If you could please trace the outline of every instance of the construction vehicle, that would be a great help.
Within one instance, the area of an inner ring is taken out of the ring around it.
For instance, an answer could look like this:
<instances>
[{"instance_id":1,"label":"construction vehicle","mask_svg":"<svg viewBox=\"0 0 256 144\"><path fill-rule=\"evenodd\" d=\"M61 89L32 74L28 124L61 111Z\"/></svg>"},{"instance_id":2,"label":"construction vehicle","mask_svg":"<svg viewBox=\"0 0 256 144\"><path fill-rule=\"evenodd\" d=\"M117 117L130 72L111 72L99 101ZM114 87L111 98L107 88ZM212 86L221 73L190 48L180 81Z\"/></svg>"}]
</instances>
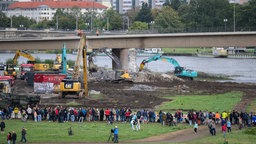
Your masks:
<instances>
[{"instance_id":1,"label":"construction vehicle","mask_svg":"<svg viewBox=\"0 0 256 144\"><path fill-rule=\"evenodd\" d=\"M185 68L180 66L178 62L174 59L169 57L163 56L161 55L163 54L157 54L157 55L150 57L147 59L145 59L141 62L139 71L142 71L145 65L146 64L153 61L161 60L167 62L168 62L174 65L174 74L179 77L187 78L191 78L189 79L193 80L193 78L197 77L197 72L193 70L185 69Z\"/></svg>"},{"instance_id":2,"label":"construction vehicle","mask_svg":"<svg viewBox=\"0 0 256 144\"><path fill-rule=\"evenodd\" d=\"M23 79L24 79L25 75L26 72L29 71L45 71L49 69L49 64L35 63L35 58L30 54L25 51L19 50L17 50L15 55L13 59L13 64L16 65L18 64L18 59L21 55L22 56L28 59L27 64L21 64L21 71L20 78Z\"/></svg>"},{"instance_id":3,"label":"construction vehicle","mask_svg":"<svg viewBox=\"0 0 256 144\"><path fill-rule=\"evenodd\" d=\"M87 83L87 73L86 64L87 66L86 57L86 37L84 33L80 33L80 39L78 51L76 60L72 76L72 78L63 79L60 83L60 97L64 98L68 95L74 96L77 98L81 98L85 93L85 96L88 96ZM81 59L82 57L83 65L83 80L80 81L80 65ZM82 83L81 81L83 81L83 88L85 89L82 89ZM63 67L65 67L64 65Z\"/></svg>"},{"instance_id":4,"label":"construction vehicle","mask_svg":"<svg viewBox=\"0 0 256 144\"><path fill-rule=\"evenodd\" d=\"M10 95L11 93L11 84L9 80L7 79L0 79L0 93L6 94Z\"/></svg>"},{"instance_id":5,"label":"construction vehicle","mask_svg":"<svg viewBox=\"0 0 256 144\"><path fill-rule=\"evenodd\" d=\"M6 69L4 72L4 76L13 76L16 80L17 76L17 73L15 69L14 65L10 64L7 64Z\"/></svg>"},{"instance_id":6,"label":"construction vehicle","mask_svg":"<svg viewBox=\"0 0 256 144\"><path fill-rule=\"evenodd\" d=\"M105 48L101 48L103 49L98 49L93 51L89 56L88 58L89 70L90 73L97 72L98 70L97 66L95 65L93 61L93 57L97 55L99 53L104 53L114 61L117 66L117 69L113 70L115 71L115 75L114 80L111 81L114 82L118 83L123 82L132 82L132 78L129 73L125 70L122 69L122 66L120 61L118 57L113 53L112 53Z\"/></svg>"},{"instance_id":7,"label":"construction vehicle","mask_svg":"<svg viewBox=\"0 0 256 144\"><path fill-rule=\"evenodd\" d=\"M58 71L60 69L62 60L61 61L61 57L58 53L56 56L56 58L52 67L52 68L54 71Z\"/></svg>"},{"instance_id":8,"label":"construction vehicle","mask_svg":"<svg viewBox=\"0 0 256 144\"><path fill-rule=\"evenodd\" d=\"M27 64L34 64L35 62L35 58L30 54L25 51L17 50L13 59L13 65L17 65L18 63L18 59L21 55L22 56L28 59Z\"/></svg>"},{"instance_id":9,"label":"construction vehicle","mask_svg":"<svg viewBox=\"0 0 256 144\"><path fill-rule=\"evenodd\" d=\"M7 80L9 82L10 86L13 86L15 81L14 77L12 76L0 76L0 81L5 80Z\"/></svg>"}]
</instances>

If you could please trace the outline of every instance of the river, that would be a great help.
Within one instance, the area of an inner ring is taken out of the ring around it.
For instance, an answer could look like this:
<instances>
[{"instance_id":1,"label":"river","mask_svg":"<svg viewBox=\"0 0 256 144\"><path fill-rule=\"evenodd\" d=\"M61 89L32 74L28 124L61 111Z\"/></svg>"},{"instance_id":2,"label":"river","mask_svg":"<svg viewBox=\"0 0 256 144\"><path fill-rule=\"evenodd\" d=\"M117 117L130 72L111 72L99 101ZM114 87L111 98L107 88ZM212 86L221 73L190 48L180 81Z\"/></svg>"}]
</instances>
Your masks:
<instances>
[{"instance_id":1,"label":"river","mask_svg":"<svg viewBox=\"0 0 256 144\"><path fill-rule=\"evenodd\" d=\"M177 60L181 66L201 72L215 74L226 75L230 76L233 80L229 80L229 81L241 83L256 83L256 59L239 59L217 58L204 58L200 57L182 56L170 56L173 58ZM160 61L154 61L152 62L147 64L146 67L152 71L159 72L164 72L173 71L174 69L173 65L166 62ZM98 56L94 59L96 65L103 67L111 68L112 66L112 62L110 58L106 56ZM41 59L41 60L50 59L54 60L56 56L55 54L31 54L35 57L37 57ZM5 63L7 59L15 57L14 56L14 54L0 54L0 63ZM138 67L142 60L147 58L149 57L137 57L136 63ZM76 60L76 55L68 54L67 55L67 59ZM26 63L27 59L26 58L20 57L18 61L20 62L18 63Z\"/></svg>"}]
</instances>

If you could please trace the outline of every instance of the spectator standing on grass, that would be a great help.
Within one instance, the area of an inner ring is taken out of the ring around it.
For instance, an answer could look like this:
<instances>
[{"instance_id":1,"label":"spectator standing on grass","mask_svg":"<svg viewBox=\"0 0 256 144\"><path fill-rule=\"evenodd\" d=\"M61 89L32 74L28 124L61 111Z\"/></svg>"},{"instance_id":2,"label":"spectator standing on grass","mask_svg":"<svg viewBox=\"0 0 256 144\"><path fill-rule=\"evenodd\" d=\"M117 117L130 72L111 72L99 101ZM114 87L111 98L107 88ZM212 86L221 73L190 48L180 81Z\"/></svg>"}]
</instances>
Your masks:
<instances>
[{"instance_id":1,"label":"spectator standing on grass","mask_svg":"<svg viewBox=\"0 0 256 144\"><path fill-rule=\"evenodd\" d=\"M222 127L222 129L223 137L226 138L226 133L227 127L225 123Z\"/></svg>"},{"instance_id":2,"label":"spectator standing on grass","mask_svg":"<svg viewBox=\"0 0 256 144\"><path fill-rule=\"evenodd\" d=\"M196 121L194 125L194 131L196 135L197 133L198 127L198 123Z\"/></svg>"},{"instance_id":3,"label":"spectator standing on grass","mask_svg":"<svg viewBox=\"0 0 256 144\"><path fill-rule=\"evenodd\" d=\"M216 135L216 126L214 121L211 121L211 129L212 135L216 136L214 135Z\"/></svg>"},{"instance_id":4,"label":"spectator standing on grass","mask_svg":"<svg viewBox=\"0 0 256 144\"><path fill-rule=\"evenodd\" d=\"M104 111L101 107L100 114L100 121L103 121L104 117Z\"/></svg>"},{"instance_id":5,"label":"spectator standing on grass","mask_svg":"<svg viewBox=\"0 0 256 144\"><path fill-rule=\"evenodd\" d=\"M226 131L231 132L231 122L229 121L227 121L227 128L228 130Z\"/></svg>"},{"instance_id":6,"label":"spectator standing on grass","mask_svg":"<svg viewBox=\"0 0 256 144\"><path fill-rule=\"evenodd\" d=\"M15 131L13 131L12 134L11 138L13 143L14 144L16 144L17 134L16 135Z\"/></svg>"},{"instance_id":7,"label":"spectator standing on grass","mask_svg":"<svg viewBox=\"0 0 256 144\"><path fill-rule=\"evenodd\" d=\"M11 132L8 132L7 137L7 143L10 144L11 144L11 138L12 140Z\"/></svg>"},{"instance_id":8,"label":"spectator standing on grass","mask_svg":"<svg viewBox=\"0 0 256 144\"><path fill-rule=\"evenodd\" d=\"M115 126L114 131L114 143L118 143L118 128L119 127Z\"/></svg>"},{"instance_id":9,"label":"spectator standing on grass","mask_svg":"<svg viewBox=\"0 0 256 144\"><path fill-rule=\"evenodd\" d=\"M21 133L21 138L20 142L24 142L23 141L26 143L27 142L26 135L26 130L23 126Z\"/></svg>"},{"instance_id":10,"label":"spectator standing on grass","mask_svg":"<svg viewBox=\"0 0 256 144\"><path fill-rule=\"evenodd\" d=\"M2 120L0 124L1 134L4 134L5 124L6 123Z\"/></svg>"},{"instance_id":11,"label":"spectator standing on grass","mask_svg":"<svg viewBox=\"0 0 256 144\"><path fill-rule=\"evenodd\" d=\"M164 111L162 118L163 118L162 125L165 126L166 121L167 117L165 112Z\"/></svg>"}]
</instances>

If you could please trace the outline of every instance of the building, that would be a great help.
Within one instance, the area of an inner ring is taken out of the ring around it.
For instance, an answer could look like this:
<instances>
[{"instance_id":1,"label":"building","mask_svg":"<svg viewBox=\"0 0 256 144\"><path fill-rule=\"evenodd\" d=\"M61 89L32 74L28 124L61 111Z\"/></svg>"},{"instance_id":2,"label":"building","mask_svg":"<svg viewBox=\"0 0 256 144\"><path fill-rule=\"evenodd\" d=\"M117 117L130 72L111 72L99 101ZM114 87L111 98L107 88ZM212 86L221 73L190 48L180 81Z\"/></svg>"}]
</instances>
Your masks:
<instances>
[{"instance_id":1,"label":"building","mask_svg":"<svg viewBox=\"0 0 256 144\"><path fill-rule=\"evenodd\" d=\"M8 17L17 16L21 15L37 21L37 22L45 20L52 20L57 10L57 9L61 9L66 12L69 12L72 8L76 7L80 8L82 14L87 12L94 11L98 12L99 13L104 12L102 11L106 9L109 8L97 2L85 1L60 1L44 0L46 1L38 2L16 2L14 3L9 6L7 11L5 12Z\"/></svg>"},{"instance_id":2,"label":"building","mask_svg":"<svg viewBox=\"0 0 256 144\"><path fill-rule=\"evenodd\" d=\"M17 1L18 0L0 0L0 11L6 11L11 4Z\"/></svg>"},{"instance_id":3,"label":"building","mask_svg":"<svg viewBox=\"0 0 256 144\"><path fill-rule=\"evenodd\" d=\"M137 7L141 7L144 2L149 4L149 7L154 8L161 8L163 4L164 4L166 0L111 0L111 4L113 9L118 11L121 14L127 13L127 11L133 9Z\"/></svg>"}]
</instances>

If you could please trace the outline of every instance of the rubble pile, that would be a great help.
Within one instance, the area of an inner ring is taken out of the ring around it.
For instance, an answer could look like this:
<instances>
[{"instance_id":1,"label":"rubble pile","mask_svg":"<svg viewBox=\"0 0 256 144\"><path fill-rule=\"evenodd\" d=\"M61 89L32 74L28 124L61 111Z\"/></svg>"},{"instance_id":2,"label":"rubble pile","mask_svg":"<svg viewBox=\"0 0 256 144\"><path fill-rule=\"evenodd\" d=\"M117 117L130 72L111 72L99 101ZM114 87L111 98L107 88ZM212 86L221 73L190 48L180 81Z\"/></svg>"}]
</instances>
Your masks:
<instances>
[{"instance_id":1,"label":"rubble pile","mask_svg":"<svg viewBox=\"0 0 256 144\"><path fill-rule=\"evenodd\" d=\"M129 90L133 90L144 91L155 91L156 87L145 85L137 84L139 85L134 85L134 86L129 88Z\"/></svg>"},{"instance_id":2,"label":"rubble pile","mask_svg":"<svg viewBox=\"0 0 256 144\"><path fill-rule=\"evenodd\" d=\"M144 72L140 72L139 74L138 72L136 79L135 77L134 82L156 82L160 81L164 82L168 82L172 81L177 78L177 77L173 75L163 74L165 73L160 73Z\"/></svg>"}]
</instances>

